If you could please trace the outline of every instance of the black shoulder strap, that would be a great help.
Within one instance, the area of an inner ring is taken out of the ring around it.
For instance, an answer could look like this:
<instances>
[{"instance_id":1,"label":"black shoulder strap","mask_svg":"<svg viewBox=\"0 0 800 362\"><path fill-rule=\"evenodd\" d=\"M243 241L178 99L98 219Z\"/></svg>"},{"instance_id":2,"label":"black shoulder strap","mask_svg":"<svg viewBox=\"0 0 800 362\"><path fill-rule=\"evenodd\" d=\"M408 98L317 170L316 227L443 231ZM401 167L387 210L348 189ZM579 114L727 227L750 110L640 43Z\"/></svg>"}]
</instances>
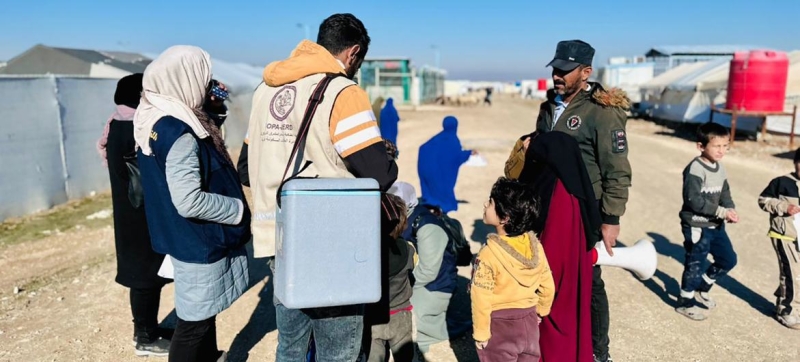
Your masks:
<instances>
[{"instance_id":1,"label":"black shoulder strap","mask_svg":"<svg viewBox=\"0 0 800 362\"><path fill-rule=\"evenodd\" d=\"M338 77L343 75L339 73L333 74L326 74L317 85L310 98L299 129L297 135L297 137L292 150L282 178L283 180L277 190L276 195L277 204L280 209L281 205L281 200L280 196L283 185L288 181L294 178L308 167L312 162L308 161L296 172L287 179L286 177L294 159L297 153L302 146L309 130L311 121L313 118L320 103L323 101L326 90L331 81Z\"/></svg>"}]
</instances>

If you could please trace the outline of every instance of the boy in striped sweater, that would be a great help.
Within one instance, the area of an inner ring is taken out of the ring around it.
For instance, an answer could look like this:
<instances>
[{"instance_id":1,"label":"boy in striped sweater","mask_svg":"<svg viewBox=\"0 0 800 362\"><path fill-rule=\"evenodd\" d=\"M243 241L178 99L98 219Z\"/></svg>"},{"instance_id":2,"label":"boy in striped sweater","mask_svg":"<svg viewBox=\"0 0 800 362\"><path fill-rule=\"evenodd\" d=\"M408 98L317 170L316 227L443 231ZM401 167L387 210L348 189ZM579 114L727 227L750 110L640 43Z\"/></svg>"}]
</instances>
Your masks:
<instances>
[{"instance_id":1,"label":"boy in striped sweater","mask_svg":"<svg viewBox=\"0 0 800 362\"><path fill-rule=\"evenodd\" d=\"M706 123L698 127L697 136L698 140L697 147L702 154L690 162L683 172L683 205L680 213L681 225L684 238L685 257L680 296L678 300L677 312L693 320L701 321L706 319L703 308L709 310L715 307L716 303L709 295L709 291L716 281L728 273L737 264L737 257L725 229L725 222L735 223L739 221L731 195L725 170L720 162L728 150L729 140L727 129L716 123ZM709 253L713 256L714 262L706 268L703 267Z\"/></svg>"},{"instance_id":2,"label":"boy in striped sweater","mask_svg":"<svg viewBox=\"0 0 800 362\"><path fill-rule=\"evenodd\" d=\"M795 172L773 179L761 194L758 200L759 205L762 209L770 214L770 227L769 236L778 259L779 269L779 285L775 293L776 301L775 318L786 327L793 329L800 330L800 247L798 243L798 213L800 213L798 186L800 182L800 148L794 154L794 162Z\"/></svg>"}]
</instances>

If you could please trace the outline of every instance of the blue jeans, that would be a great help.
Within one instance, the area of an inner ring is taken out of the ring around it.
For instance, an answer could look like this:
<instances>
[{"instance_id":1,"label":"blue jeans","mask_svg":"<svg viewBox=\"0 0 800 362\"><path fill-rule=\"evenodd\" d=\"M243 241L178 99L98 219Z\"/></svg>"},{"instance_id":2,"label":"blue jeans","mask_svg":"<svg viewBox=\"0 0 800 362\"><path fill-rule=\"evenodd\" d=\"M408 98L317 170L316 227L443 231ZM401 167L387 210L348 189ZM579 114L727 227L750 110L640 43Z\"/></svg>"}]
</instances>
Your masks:
<instances>
[{"instance_id":1,"label":"blue jeans","mask_svg":"<svg viewBox=\"0 0 800 362\"><path fill-rule=\"evenodd\" d=\"M737 263L737 256L733 249L731 242L725 230L725 223L715 228L701 228L682 226L684 238L684 247L686 251L681 286L682 290L688 292L698 291L703 292L708 292L715 282L721 277L726 275ZM706 268L702 269L709 253L713 256L714 262Z\"/></svg>"},{"instance_id":2,"label":"blue jeans","mask_svg":"<svg viewBox=\"0 0 800 362\"><path fill-rule=\"evenodd\" d=\"M315 347L315 357L317 361L346 362L353 362L358 358L361 348L363 328L363 305L321 308L299 309L288 309L275 297L274 302L276 310L276 322L278 330L278 344L276 358L276 362L305 362L309 348L309 341L313 332Z\"/></svg>"}]
</instances>

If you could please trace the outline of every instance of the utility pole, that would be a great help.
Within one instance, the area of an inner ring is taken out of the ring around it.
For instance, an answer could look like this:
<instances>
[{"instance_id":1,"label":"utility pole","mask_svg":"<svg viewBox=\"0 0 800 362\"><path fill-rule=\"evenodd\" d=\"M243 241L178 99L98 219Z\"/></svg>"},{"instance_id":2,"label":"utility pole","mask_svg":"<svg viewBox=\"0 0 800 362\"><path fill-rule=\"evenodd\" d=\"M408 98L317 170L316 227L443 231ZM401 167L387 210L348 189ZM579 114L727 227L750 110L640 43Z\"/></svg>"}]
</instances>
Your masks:
<instances>
[{"instance_id":1,"label":"utility pole","mask_svg":"<svg viewBox=\"0 0 800 362\"><path fill-rule=\"evenodd\" d=\"M435 57L435 67L438 69L440 69L440 51L437 45L431 45L431 49L435 50L434 51Z\"/></svg>"},{"instance_id":2,"label":"utility pole","mask_svg":"<svg viewBox=\"0 0 800 362\"><path fill-rule=\"evenodd\" d=\"M310 39L310 27L307 25L302 23L298 23L296 27L304 29L304 33L305 39L311 40Z\"/></svg>"}]
</instances>

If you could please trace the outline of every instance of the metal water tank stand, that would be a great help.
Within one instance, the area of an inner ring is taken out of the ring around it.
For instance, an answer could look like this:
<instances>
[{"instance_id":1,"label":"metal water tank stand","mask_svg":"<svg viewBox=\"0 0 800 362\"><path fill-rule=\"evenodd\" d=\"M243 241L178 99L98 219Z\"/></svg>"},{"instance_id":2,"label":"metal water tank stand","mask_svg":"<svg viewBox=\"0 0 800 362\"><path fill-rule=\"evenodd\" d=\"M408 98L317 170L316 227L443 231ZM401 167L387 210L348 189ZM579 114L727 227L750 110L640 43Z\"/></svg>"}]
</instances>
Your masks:
<instances>
[{"instance_id":1,"label":"metal water tank stand","mask_svg":"<svg viewBox=\"0 0 800 362\"><path fill-rule=\"evenodd\" d=\"M714 113L731 114L730 143L730 147L732 148L734 144L737 124L737 119L739 116L748 117L758 117L762 119L761 126L761 138L765 143L766 130L767 132L766 124L768 116L791 116L792 118L790 131L789 135L790 139L789 144L789 149L793 151L794 147L795 130L797 111L797 105L793 105L793 112L751 112L732 109L717 108L712 103L709 118L709 122L713 122Z\"/></svg>"}]
</instances>

